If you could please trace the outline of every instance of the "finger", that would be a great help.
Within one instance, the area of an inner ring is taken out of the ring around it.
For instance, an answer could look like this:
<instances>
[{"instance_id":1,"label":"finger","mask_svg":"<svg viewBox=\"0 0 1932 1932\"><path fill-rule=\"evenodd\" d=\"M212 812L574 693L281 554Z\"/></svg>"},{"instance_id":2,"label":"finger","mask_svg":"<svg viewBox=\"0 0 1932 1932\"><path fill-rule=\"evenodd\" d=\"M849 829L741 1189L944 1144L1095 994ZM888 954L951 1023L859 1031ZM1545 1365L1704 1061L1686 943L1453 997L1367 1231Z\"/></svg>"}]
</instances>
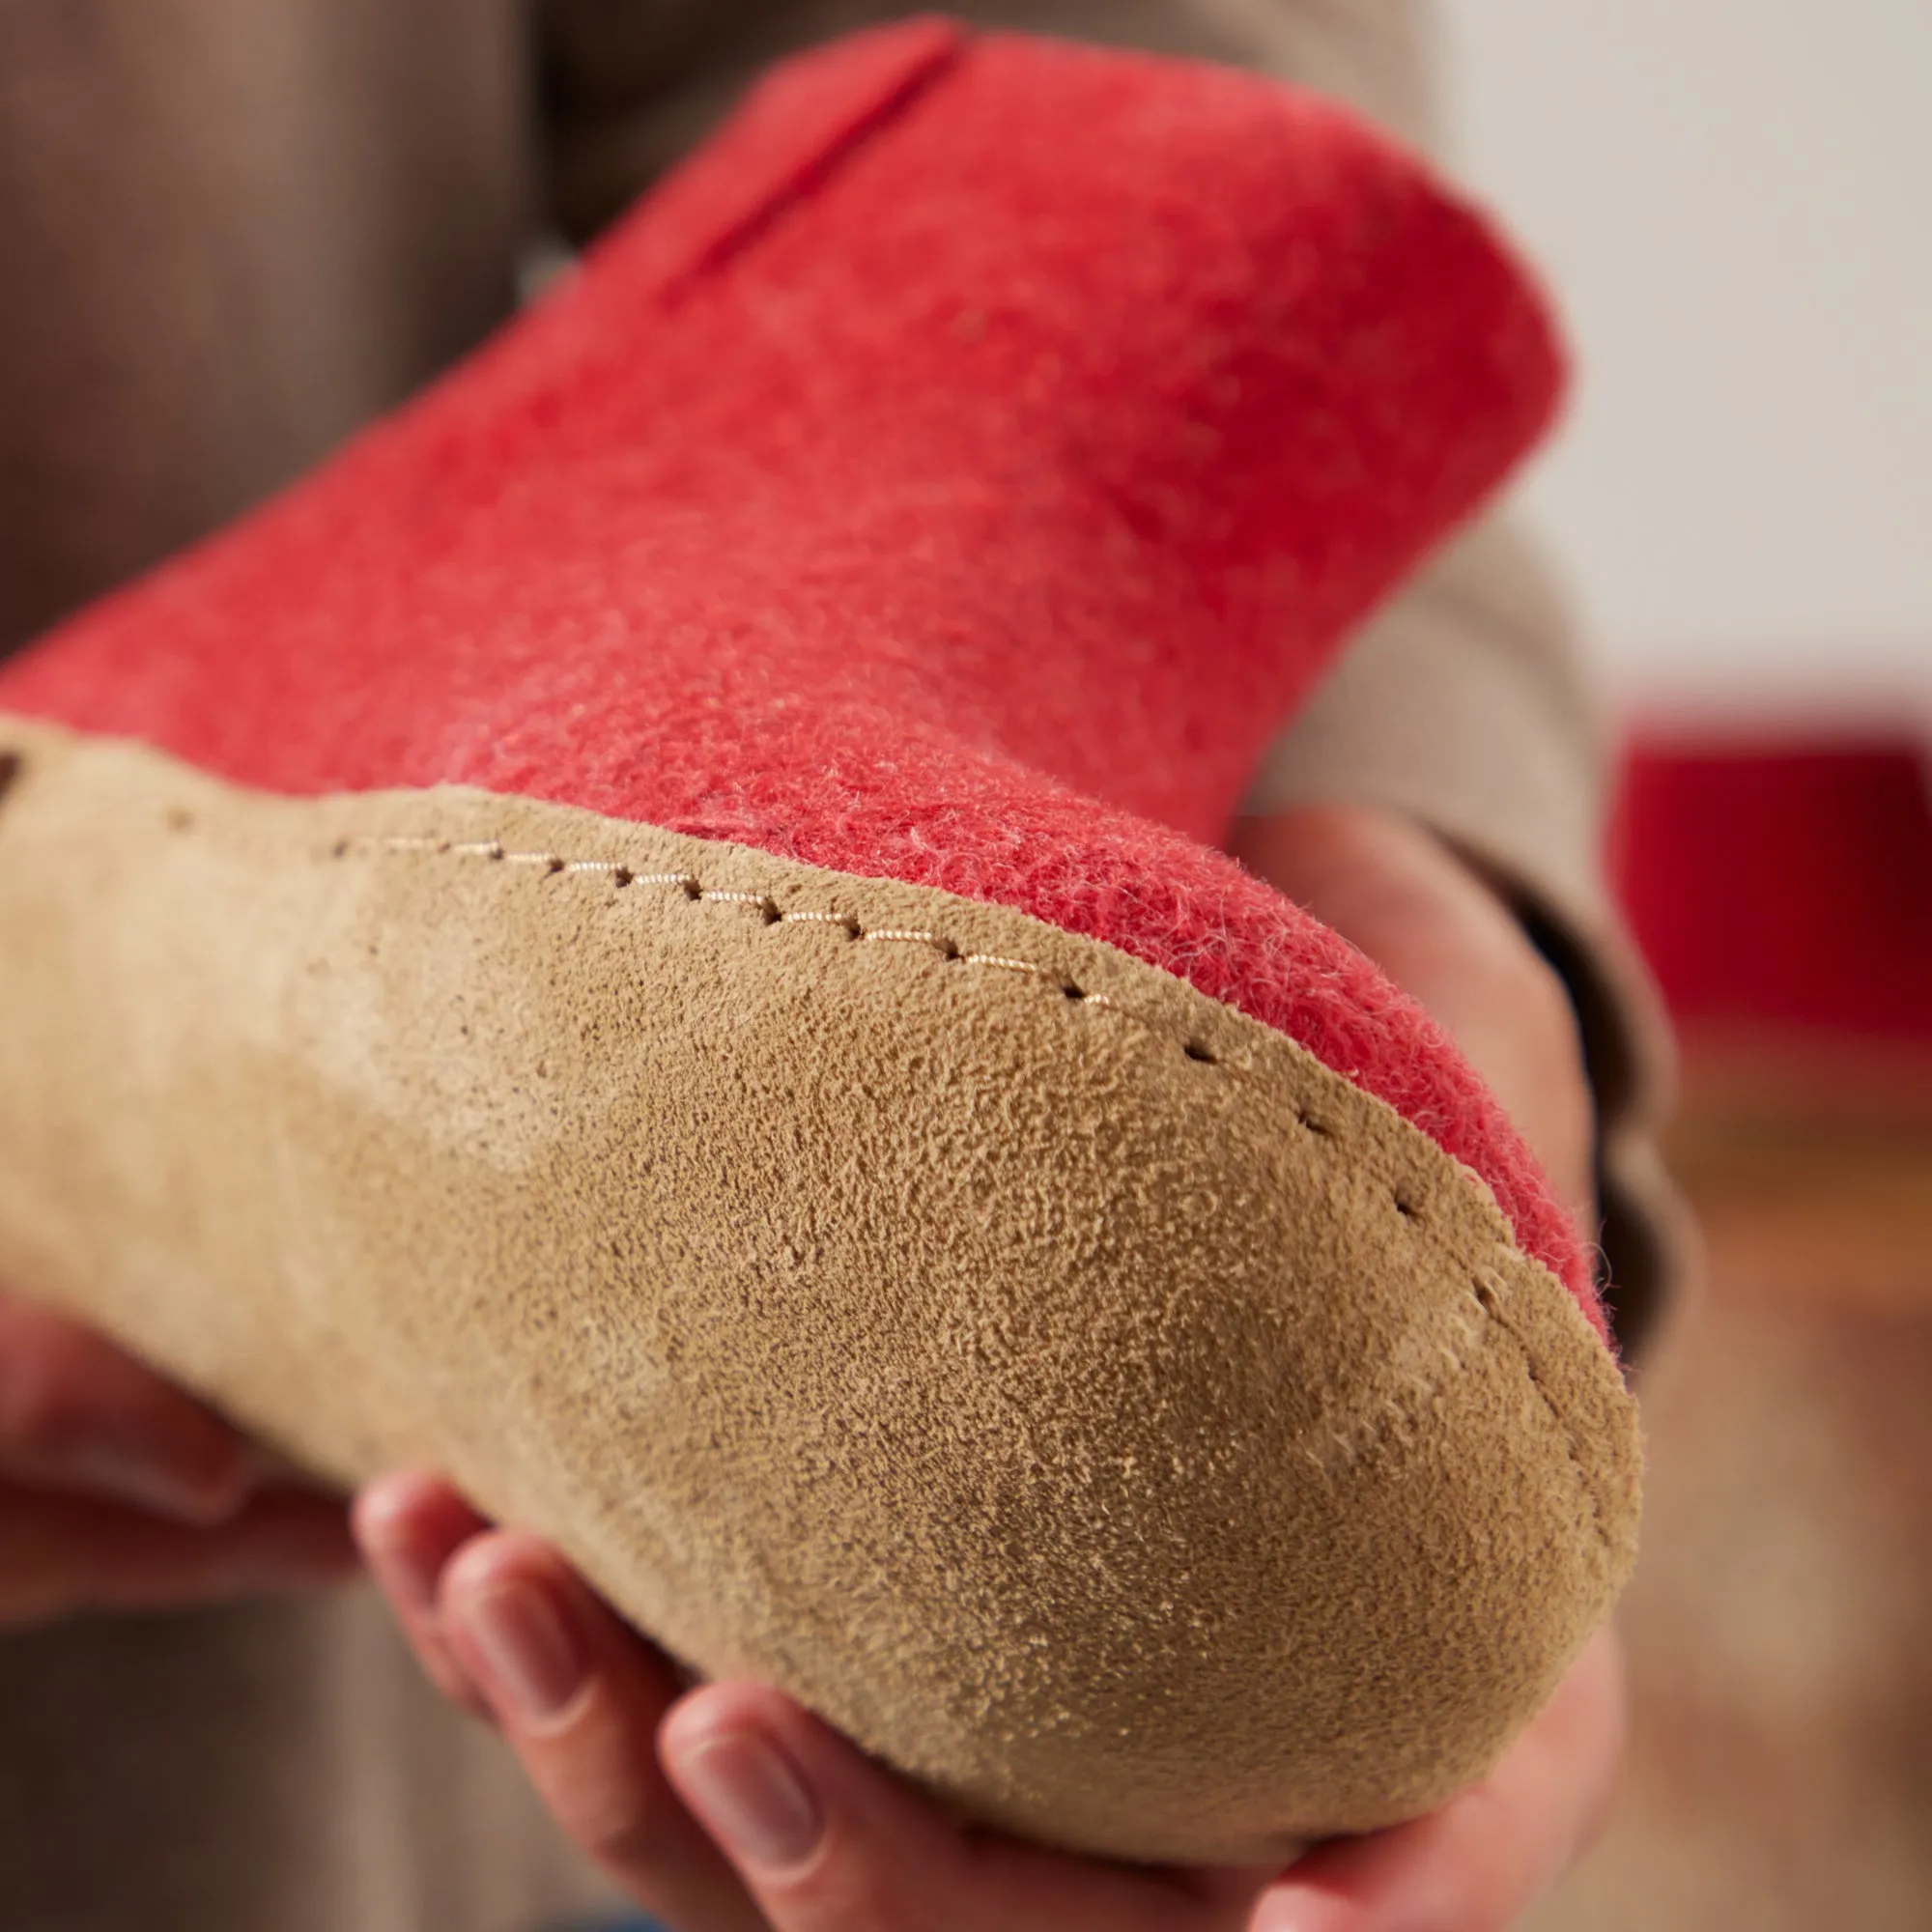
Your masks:
<instances>
[{"instance_id":1,"label":"finger","mask_svg":"<svg viewBox=\"0 0 1932 1932\"><path fill-rule=\"evenodd\" d=\"M758 1685L735 1684L710 1688L683 1700L665 1724L660 1749L674 1786L733 1862L777 1932L877 1932L994 1926L1012 1932L1237 1932L1270 1872L1170 1873L1133 1869L1054 1853L959 1824L866 1758L854 1747L781 1695Z\"/></svg>"},{"instance_id":2,"label":"finger","mask_svg":"<svg viewBox=\"0 0 1932 1932\"><path fill-rule=\"evenodd\" d=\"M426 1674L446 1698L487 1721L495 1720L490 1703L456 1655L447 1638L437 1598L444 1572L466 1545L492 1527L444 1478L422 1472L405 1472L381 1479L360 1492L352 1510L352 1527L364 1557Z\"/></svg>"},{"instance_id":3,"label":"finger","mask_svg":"<svg viewBox=\"0 0 1932 1932\"><path fill-rule=\"evenodd\" d=\"M214 1414L93 1332L49 1310L0 1293L0 1476L81 1494L106 1495L185 1522L207 1524L233 1518L256 1486L244 1438Z\"/></svg>"},{"instance_id":4,"label":"finger","mask_svg":"<svg viewBox=\"0 0 1932 1932\"><path fill-rule=\"evenodd\" d=\"M1505 1932L1587 1847L1606 1820L1623 1742L1624 1705L1621 1658L1614 1637L1606 1631L1596 1639L1550 1704L1488 1781L1431 1817L1371 1838L1323 1847L1264 1898L1253 1920L1253 1932Z\"/></svg>"},{"instance_id":5,"label":"finger","mask_svg":"<svg viewBox=\"0 0 1932 1932\"><path fill-rule=\"evenodd\" d=\"M207 1528L167 1521L121 1504L0 1481L0 1625L15 1628L88 1611L171 1608L222 1601L238 1596L317 1587L346 1580L358 1567L341 1505L300 1491L256 1496L231 1520Z\"/></svg>"},{"instance_id":6,"label":"finger","mask_svg":"<svg viewBox=\"0 0 1932 1932\"><path fill-rule=\"evenodd\" d=\"M506 1737L565 1833L645 1909L675 1924L702 1925L709 1932L758 1932L765 1924L719 1852L690 1816L664 1773L655 1748L658 1726L683 1688L672 1665L619 1620L548 1546L526 1534L497 1533L470 1542L443 1577L439 1601L445 1631L461 1664L483 1690Z\"/></svg>"}]
</instances>

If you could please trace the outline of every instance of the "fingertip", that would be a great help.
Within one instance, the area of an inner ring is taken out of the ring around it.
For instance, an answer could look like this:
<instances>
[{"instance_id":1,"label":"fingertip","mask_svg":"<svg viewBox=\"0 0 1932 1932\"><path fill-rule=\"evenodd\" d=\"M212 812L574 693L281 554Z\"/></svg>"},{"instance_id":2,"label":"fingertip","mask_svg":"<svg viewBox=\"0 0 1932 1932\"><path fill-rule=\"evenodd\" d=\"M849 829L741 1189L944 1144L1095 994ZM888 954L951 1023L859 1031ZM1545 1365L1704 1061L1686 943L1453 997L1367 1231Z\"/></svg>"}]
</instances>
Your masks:
<instances>
[{"instance_id":1,"label":"fingertip","mask_svg":"<svg viewBox=\"0 0 1932 1932\"><path fill-rule=\"evenodd\" d=\"M1380 1932L1359 1907L1326 1892L1290 1884L1264 1893L1255 1909L1246 1932Z\"/></svg>"},{"instance_id":2,"label":"fingertip","mask_svg":"<svg viewBox=\"0 0 1932 1932\"><path fill-rule=\"evenodd\" d=\"M169 1428L153 1430L145 1440L122 1440L101 1436L72 1445L52 1474L83 1489L91 1489L190 1529L215 1529L239 1520L258 1491L242 1443L212 1419L197 1418Z\"/></svg>"},{"instance_id":3,"label":"fingertip","mask_svg":"<svg viewBox=\"0 0 1932 1932\"><path fill-rule=\"evenodd\" d=\"M528 1533L497 1531L476 1537L458 1551L443 1573L438 1596L439 1613L457 1660L476 1683L496 1715L506 1724L536 1738L568 1731L592 1696L609 1657L611 1631L621 1628L549 1545Z\"/></svg>"},{"instance_id":4,"label":"fingertip","mask_svg":"<svg viewBox=\"0 0 1932 1932\"><path fill-rule=\"evenodd\" d=\"M359 1490L352 1499L350 1517L353 1535L373 1565L390 1552L402 1539L411 1512L407 1486L412 1479L405 1474L381 1477Z\"/></svg>"},{"instance_id":5,"label":"fingertip","mask_svg":"<svg viewBox=\"0 0 1932 1932\"><path fill-rule=\"evenodd\" d=\"M628 1679L636 1675L648 1651L644 1643L554 1547L533 1532L491 1529L464 1544L444 1572L439 1598L446 1613L468 1621L482 1601L501 1593L534 1594L568 1630L597 1668L615 1668ZM665 1696L675 1694L671 1678L658 1685L656 1668L651 1669L653 1690ZM664 1662L650 1653L653 1667Z\"/></svg>"},{"instance_id":6,"label":"fingertip","mask_svg":"<svg viewBox=\"0 0 1932 1932\"><path fill-rule=\"evenodd\" d=\"M429 1470L407 1469L389 1472L371 1480L356 1493L355 1509L358 1523L365 1522L378 1534L392 1534L401 1529L424 1525L459 1524L471 1533L488 1527L488 1520L473 1508L444 1475Z\"/></svg>"},{"instance_id":7,"label":"fingertip","mask_svg":"<svg viewBox=\"0 0 1932 1932\"><path fill-rule=\"evenodd\" d=\"M387 1472L372 1479L356 1491L352 1510L359 1527L365 1522L378 1529L384 1529L411 1514L420 1499L441 1481L429 1471L408 1469Z\"/></svg>"},{"instance_id":8,"label":"fingertip","mask_svg":"<svg viewBox=\"0 0 1932 1932\"><path fill-rule=\"evenodd\" d=\"M219 1526L241 1514L254 1488L245 1440L227 1421L97 1334L49 1310L0 1298L0 1465L15 1476L74 1492L107 1497L195 1529Z\"/></svg>"},{"instance_id":9,"label":"fingertip","mask_svg":"<svg viewBox=\"0 0 1932 1932\"><path fill-rule=\"evenodd\" d=\"M798 1728L785 1720L797 1709L778 1694L753 1685L723 1685L691 1693L668 1712L659 1731L660 1757L671 1785L719 1847L753 1881L794 1880L812 1866L826 1839L827 1807Z\"/></svg>"},{"instance_id":10,"label":"fingertip","mask_svg":"<svg viewBox=\"0 0 1932 1932\"><path fill-rule=\"evenodd\" d=\"M432 1617L444 1570L464 1548L489 1530L489 1523L439 1474L403 1470L378 1479L360 1491L351 1509L355 1539L384 1588L398 1609Z\"/></svg>"},{"instance_id":11,"label":"fingertip","mask_svg":"<svg viewBox=\"0 0 1932 1932\"><path fill-rule=\"evenodd\" d=\"M531 1533L485 1526L452 1552L440 1576L437 1599L445 1613L461 1618L480 1600L497 1592L533 1589L546 1596L559 1598L570 1613L575 1614L580 1597L588 1601L588 1593L576 1587L575 1576L550 1545Z\"/></svg>"},{"instance_id":12,"label":"fingertip","mask_svg":"<svg viewBox=\"0 0 1932 1932\"><path fill-rule=\"evenodd\" d=\"M355 1498L350 1515L355 1542L427 1678L450 1702L485 1722L494 1721L495 1712L450 1640L440 1600L448 1568L469 1543L488 1534L489 1524L439 1474L400 1470L373 1480Z\"/></svg>"},{"instance_id":13,"label":"fingertip","mask_svg":"<svg viewBox=\"0 0 1932 1932\"><path fill-rule=\"evenodd\" d=\"M783 1692L756 1682L729 1680L698 1686L683 1694L667 1714L661 1728L661 1741L666 1750L696 1748L715 1735L730 1730L747 1728L778 1732L799 1723L813 1724L815 1720Z\"/></svg>"}]
</instances>

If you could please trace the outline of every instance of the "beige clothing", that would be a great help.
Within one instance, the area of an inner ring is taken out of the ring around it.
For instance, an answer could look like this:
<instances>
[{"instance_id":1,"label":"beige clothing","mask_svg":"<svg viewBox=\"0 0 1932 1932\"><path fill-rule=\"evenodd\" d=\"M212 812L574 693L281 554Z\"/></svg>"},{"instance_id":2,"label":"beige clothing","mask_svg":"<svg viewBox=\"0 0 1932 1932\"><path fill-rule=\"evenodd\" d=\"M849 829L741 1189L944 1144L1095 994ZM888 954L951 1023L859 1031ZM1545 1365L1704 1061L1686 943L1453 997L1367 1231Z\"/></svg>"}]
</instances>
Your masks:
<instances>
[{"instance_id":1,"label":"beige clothing","mask_svg":"<svg viewBox=\"0 0 1932 1932\"><path fill-rule=\"evenodd\" d=\"M520 245L549 205L565 233L583 234L715 121L757 66L787 47L900 9L833 0L554 0L543 16L541 92L531 20L512 0L0 0L0 649L232 515L421 382L508 312ZM79 1625L0 1642L0 1927L34 1932L113 1927L513 1928L572 1909L589 1889L495 1744L436 1705L366 1598ZM1263 804L1345 794L1411 808L1508 878L1578 987L1605 1105L1612 1250L1641 1255L1627 1176L1642 1168L1640 1122L1651 1085L1593 863L1595 724L1555 611L1505 534L1473 536L1385 615L1283 742L1260 781ZM1417 8L1400 0L987 0L977 16L1245 61L1332 88L1414 134L1427 125Z\"/></svg>"}]
</instances>

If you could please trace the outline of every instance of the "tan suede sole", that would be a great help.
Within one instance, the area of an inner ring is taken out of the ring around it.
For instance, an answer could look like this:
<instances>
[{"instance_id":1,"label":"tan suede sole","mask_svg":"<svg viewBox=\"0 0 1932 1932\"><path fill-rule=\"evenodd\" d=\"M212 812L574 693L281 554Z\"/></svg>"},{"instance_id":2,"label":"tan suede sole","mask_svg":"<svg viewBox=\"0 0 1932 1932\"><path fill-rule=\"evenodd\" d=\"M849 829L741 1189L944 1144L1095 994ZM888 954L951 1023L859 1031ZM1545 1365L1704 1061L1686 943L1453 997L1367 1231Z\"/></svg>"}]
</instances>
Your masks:
<instances>
[{"instance_id":1,"label":"tan suede sole","mask_svg":"<svg viewBox=\"0 0 1932 1932\"><path fill-rule=\"evenodd\" d=\"M1607 1611L1633 1565L1640 1465L1634 1411L1614 1363L1556 1279L1520 1254L1483 1184L1411 1126L1288 1040L1153 968L1010 911L557 808L459 789L290 801L238 790L149 751L0 719L18 764L0 817L0 1279L99 1322L308 1464L346 1484L398 1463L443 1466L491 1513L550 1535L626 1613L703 1672L772 1679L974 1814L1069 1845L1148 1861L1263 1861L1298 1839L1412 1815L1485 1770Z\"/></svg>"}]
</instances>

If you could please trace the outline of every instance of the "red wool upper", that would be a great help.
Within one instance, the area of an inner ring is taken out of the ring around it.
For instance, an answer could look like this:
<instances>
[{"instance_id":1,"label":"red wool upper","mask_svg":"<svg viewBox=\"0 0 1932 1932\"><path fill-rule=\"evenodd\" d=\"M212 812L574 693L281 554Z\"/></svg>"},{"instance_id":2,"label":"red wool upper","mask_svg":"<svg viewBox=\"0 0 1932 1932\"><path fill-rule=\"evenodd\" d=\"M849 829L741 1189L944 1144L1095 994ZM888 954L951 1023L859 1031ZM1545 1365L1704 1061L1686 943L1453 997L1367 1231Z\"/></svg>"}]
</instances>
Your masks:
<instances>
[{"instance_id":1,"label":"red wool upper","mask_svg":"<svg viewBox=\"0 0 1932 1932\"><path fill-rule=\"evenodd\" d=\"M597 251L580 276L469 364L265 511L61 630L0 675L0 705L152 743L236 781L291 793L468 782L1002 903L1123 949L1289 1035L1416 1123L1489 1181L1521 1239L1602 1320L1578 1240L1529 1153L1444 1036L1351 948L1203 843L1220 838L1261 753L1356 619L1480 498L1543 427L1559 386L1558 357L1538 300L1482 225L1395 150L1332 106L1238 72L917 22L853 40L780 71L730 128Z\"/></svg>"}]
</instances>

